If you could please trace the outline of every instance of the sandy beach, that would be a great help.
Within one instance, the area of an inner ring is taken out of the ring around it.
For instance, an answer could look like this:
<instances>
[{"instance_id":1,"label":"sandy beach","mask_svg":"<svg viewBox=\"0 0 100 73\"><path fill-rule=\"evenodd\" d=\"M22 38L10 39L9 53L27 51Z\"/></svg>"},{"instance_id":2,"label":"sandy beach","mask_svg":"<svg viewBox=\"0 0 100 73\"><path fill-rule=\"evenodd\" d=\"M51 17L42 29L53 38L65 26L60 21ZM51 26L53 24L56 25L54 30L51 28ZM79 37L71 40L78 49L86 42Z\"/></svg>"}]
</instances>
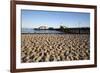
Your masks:
<instances>
[{"instance_id":1,"label":"sandy beach","mask_svg":"<svg viewBox=\"0 0 100 73\"><path fill-rule=\"evenodd\" d=\"M90 38L89 34L22 34L21 37L21 62L24 63L39 62L43 62L58 61L66 61L81 60L86 60L90 59Z\"/></svg>"}]
</instances>

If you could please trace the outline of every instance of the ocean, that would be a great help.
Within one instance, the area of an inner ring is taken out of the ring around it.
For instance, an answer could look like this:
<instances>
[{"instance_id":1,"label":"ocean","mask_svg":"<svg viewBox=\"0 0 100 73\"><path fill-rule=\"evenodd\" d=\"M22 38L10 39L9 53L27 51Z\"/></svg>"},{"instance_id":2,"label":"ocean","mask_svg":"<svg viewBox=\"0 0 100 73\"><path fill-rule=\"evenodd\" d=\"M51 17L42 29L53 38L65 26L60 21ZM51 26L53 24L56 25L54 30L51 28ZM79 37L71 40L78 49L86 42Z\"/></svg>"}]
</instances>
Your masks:
<instances>
[{"instance_id":1,"label":"ocean","mask_svg":"<svg viewBox=\"0 0 100 73\"><path fill-rule=\"evenodd\" d=\"M54 34L61 33L65 33L60 31L55 30L51 30L47 29L46 30L40 29L32 29L26 28L22 28L21 33L56 33Z\"/></svg>"}]
</instances>

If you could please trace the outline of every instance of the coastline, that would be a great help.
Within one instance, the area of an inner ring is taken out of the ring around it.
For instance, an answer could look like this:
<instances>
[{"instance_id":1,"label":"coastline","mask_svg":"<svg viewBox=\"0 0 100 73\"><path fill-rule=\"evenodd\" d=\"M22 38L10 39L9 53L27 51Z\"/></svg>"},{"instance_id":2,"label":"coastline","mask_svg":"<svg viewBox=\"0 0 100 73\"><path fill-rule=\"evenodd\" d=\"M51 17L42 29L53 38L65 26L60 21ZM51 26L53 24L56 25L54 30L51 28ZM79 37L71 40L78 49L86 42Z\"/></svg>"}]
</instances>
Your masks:
<instances>
[{"instance_id":1,"label":"coastline","mask_svg":"<svg viewBox=\"0 0 100 73\"><path fill-rule=\"evenodd\" d=\"M89 60L90 58L90 47L89 43L90 45L90 41L89 37L90 38L89 34L61 34L63 33L59 34L45 34L41 33L43 34L31 33L32 34L28 33L24 33L24 35L22 32L21 39L21 62L25 63L36 62L41 62L56 61L65 61L80 60Z\"/></svg>"}]
</instances>

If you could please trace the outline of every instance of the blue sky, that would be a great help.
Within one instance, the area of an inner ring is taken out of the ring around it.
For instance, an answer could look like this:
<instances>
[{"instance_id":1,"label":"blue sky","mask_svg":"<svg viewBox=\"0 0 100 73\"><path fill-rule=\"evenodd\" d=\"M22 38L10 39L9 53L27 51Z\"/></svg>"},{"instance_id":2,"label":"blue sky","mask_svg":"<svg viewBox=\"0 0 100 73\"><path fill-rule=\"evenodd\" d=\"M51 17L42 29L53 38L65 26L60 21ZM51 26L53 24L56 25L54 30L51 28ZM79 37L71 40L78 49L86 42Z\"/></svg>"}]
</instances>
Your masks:
<instances>
[{"instance_id":1,"label":"blue sky","mask_svg":"<svg viewBox=\"0 0 100 73\"><path fill-rule=\"evenodd\" d=\"M46 11L32 10L21 10L21 24L22 28L38 28L40 26L46 26L50 27L59 28L61 24L62 25L68 27L75 27L73 28L78 27L90 27L90 13L84 13L80 12L82 13L78 12L68 12L54 11Z\"/></svg>"}]
</instances>

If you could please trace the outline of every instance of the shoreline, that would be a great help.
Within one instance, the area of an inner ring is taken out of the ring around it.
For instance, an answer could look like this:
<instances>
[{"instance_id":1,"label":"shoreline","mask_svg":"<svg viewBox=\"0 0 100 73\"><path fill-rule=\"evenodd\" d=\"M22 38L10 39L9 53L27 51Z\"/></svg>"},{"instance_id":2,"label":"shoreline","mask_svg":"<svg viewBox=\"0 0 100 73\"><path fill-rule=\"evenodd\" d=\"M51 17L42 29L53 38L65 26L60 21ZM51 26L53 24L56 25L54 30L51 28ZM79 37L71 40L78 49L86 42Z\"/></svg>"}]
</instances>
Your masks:
<instances>
[{"instance_id":1,"label":"shoreline","mask_svg":"<svg viewBox=\"0 0 100 73\"><path fill-rule=\"evenodd\" d=\"M81 60L89 60L90 58L90 47L89 45L90 41L89 37L90 38L89 34L36 34L38 33L34 34L28 34L30 33L26 34L27 33L21 35L21 62L27 63L34 62L42 62L57 61L66 61Z\"/></svg>"}]
</instances>

